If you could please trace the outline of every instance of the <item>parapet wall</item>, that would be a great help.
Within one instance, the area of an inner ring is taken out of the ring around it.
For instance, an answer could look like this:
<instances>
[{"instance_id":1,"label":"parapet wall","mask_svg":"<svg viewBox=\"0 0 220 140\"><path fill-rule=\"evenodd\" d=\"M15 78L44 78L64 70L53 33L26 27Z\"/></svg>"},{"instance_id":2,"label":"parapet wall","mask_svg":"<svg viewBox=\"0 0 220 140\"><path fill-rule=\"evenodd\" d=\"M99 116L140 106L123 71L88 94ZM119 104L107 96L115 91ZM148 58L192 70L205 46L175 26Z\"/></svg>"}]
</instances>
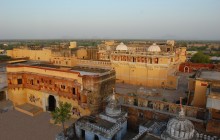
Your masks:
<instances>
[{"instance_id":1,"label":"parapet wall","mask_svg":"<svg viewBox=\"0 0 220 140\"><path fill-rule=\"evenodd\" d=\"M119 94L117 92L116 96L117 100L121 103L123 108L128 111L128 127L137 129L139 123L143 122L143 121L156 119L161 120L167 120L171 117L177 116L180 110L180 105L173 103L166 102L157 100L150 100L146 98L135 96ZM194 122L202 124L205 122L206 118L206 109L196 107L182 105L185 112L186 118Z\"/></svg>"}]
</instances>

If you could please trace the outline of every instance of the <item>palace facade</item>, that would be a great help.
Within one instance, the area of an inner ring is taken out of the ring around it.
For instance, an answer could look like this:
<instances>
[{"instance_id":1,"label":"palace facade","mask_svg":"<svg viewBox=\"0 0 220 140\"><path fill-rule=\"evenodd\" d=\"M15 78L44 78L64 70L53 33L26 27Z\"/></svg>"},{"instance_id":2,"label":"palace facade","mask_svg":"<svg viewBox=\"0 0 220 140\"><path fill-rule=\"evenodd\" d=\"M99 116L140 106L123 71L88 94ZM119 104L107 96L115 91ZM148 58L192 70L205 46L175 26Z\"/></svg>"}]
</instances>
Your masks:
<instances>
[{"instance_id":1,"label":"palace facade","mask_svg":"<svg viewBox=\"0 0 220 140\"><path fill-rule=\"evenodd\" d=\"M16 49L7 51L7 55L8 55L14 58L18 58L27 57L31 60L38 60L47 61L53 64L63 66L77 66L75 65L90 66L91 64L95 64L95 67L103 68L103 63L106 67L110 67L116 71L116 82L132 84L136 85L140 85L155 88L159 88L176 89L178 85L178 77L176 73L179 69L180 63L185 62L186 58L186 47L175 47L175 41L171 40L164 43L154 44L152 45L148 42L136 42L128 43L128 47L123 43L118 43L114 41L106 41L105 43L98 45L98 47L83 48L79 47L72 50L68 49L65 51L59 50L57 51L53 49L31 50Z\"/></svg>"},{"instance_id":2,"label":"palace facade","mask_svg":"<svg viewBox=\"0 0 220 140\"><path fill-rule=\"evenodd\" d=\"M28 62L21 63L11 64L7 66L8 90L8 98L14 103L15 108L24 104L30 104L37 107L42 109L44 111L52 111L59 105L58 103L59 101L71 103L72 105L73 117L79 118L81 116L88 115L99 112L101 110L103 102L105 101L105 97L112 93L112 88L115 83L115 70L93 68L89 67L81 67L77 66L73 67L63 67L42 63L31 62L27 61Z\"/></svg>"},{"instance_id":3,"label":"palace facade","mask_svg":"<svg viewBox=\"0 0 220 140\"><path fill-rule=\"evenodd\" d=\"M122 43L116 47L116 51L114 51L111 55L110 59L113 69L115 69L116 73L117 82L122 82L130 84L147 86L148 87L160 88L177 89L178 83L178 76L176 76L176 71L177 73L178 69L180 63L185 61L185 53L186 49L184 48L177 48L176 47L175 52L171 50L175 49L172 46L165 48L169 51L162 51L162 49L157 45L155 43L149 47L147 49L145 52L137 52L129 51L128 47Z\"/></svg>"}]
</instances>

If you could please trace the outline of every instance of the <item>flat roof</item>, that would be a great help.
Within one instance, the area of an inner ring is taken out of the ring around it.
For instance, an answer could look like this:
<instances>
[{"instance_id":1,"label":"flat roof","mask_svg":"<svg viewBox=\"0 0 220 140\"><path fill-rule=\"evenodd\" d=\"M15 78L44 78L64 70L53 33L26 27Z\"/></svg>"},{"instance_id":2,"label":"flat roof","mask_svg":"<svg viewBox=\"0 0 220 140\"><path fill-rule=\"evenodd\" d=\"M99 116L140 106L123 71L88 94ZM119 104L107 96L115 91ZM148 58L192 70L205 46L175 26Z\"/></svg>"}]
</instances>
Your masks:
<instances>
[{"instance_id":1,"label":"flat roof","mask_svg":"<svg viewBox=\"0 0 220 140\"><path fill-rule=\"evenodd\" d=\"M201 73L198 77L198 78L210 80L215 80L220 81L220 72L216 71L201 71Z\"/></svg>"},{"instance_id":2,"label":"flat roof","mask_svg":"<svg viewBox=\"0 0 220 140\"><path fill-rule=\"evenodd\" d=\"M93 117L89 116L85 116L81 118L78 120L78 121L84 124L88 123L92 124L96 126L98 126L102 128L104 128L108 130L109 130L116 124L109 121L105 120L95 116ZM87 129L89 129L88 127Z\"/></svg>"},{"instance_id":3,"label":"flat roof","mask_svg":"<svg viewBox=\"0 0 220 140\"><path fill-rule=\"evenodd\" d=\"M185 91L187 89L183 87L185 86L181 87L183 88L179 88L176 90L165 89L159 88L155 88L145 87L144 88L146 91L146 93L138 93L138 89L139 91L140 87L143 87L143 86L127 84L123 83L116 83L115 87L116 93L123 95L134 96L131 94L135 94L136 96L151 100L161 100L159 101L167 100L169 102L175 102L179 100L181 96L182 98L186 97ZM181 86L181 85L182 84L178 85Z\"/></svg>"},{"instance_id":4,"label":"flat roof","mask_svg":"<svg viewBox=\"0 0 220 140\"><path fill-rule=\"evenodd\" d=\"M219 92L220 94L220 87L213 87L211 88L213 92Z\"/></svg>"},{"instance_id":5,"label":"flat roof","mask_svg":"<svg viewBox=\"0 0 220 140\"><path fill-rule=\"evenodd\" d=\"M54 65L50 63L46 62L38 61L27 61L23 62L10 64L8 65L17 66L33 66L47 68L55 69L64 70L75 72L79 72L81 76L86 75L100 75L98 76L105 74L110 71L110 69L94 68L95 67L85 66L74 66L72 67L68 66L64 66Z\"/></svg>"},{"instance_id":6,"label":"flat roof","mask_svg":"<svg viewBox=\"0 0 220 140\"><path fill-rule=\"evenodd\" d=\"M104 69L91 67L86 66L88 67L82 66L75 66L71 68L71 70L80 72L84 72L85 74L89 74L93 73L91 74L98 73L104 73L110 70L108 69Z\"/></svg>"}]
</instances>

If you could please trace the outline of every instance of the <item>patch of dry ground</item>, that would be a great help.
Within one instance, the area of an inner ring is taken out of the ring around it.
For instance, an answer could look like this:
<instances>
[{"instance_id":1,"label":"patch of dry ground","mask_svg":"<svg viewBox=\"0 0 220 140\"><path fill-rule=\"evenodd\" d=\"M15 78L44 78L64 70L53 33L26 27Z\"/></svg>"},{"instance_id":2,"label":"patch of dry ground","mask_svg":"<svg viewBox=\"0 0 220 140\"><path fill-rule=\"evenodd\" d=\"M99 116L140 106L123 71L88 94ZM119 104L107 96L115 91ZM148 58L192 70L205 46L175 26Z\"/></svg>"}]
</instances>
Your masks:
<instances>
[{"instance_id":1,"label":"patch of dry ground","mask_svg":"<svg viewBox=\"0 0 220 140\"><path fill-rule=\"evenodd\" d=\"M62 131L62 128L49 123L50 115L49 113L45 112L42 113L34 117L29 116L23 113L19 112L15 110L11 110L9 111L4 113L0 113L0 140L54 140L56 134Z\"/></svg>"}]
</instances>

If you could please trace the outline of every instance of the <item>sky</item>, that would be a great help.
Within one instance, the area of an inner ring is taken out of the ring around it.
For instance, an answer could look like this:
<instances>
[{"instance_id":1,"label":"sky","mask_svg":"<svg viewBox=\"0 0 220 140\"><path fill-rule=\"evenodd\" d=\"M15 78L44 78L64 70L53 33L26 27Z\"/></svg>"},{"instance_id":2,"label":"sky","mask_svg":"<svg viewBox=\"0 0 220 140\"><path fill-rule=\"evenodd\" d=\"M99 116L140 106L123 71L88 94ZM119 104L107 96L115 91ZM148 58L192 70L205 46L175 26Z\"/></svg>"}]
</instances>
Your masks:
<instances>
[{"instance_id":1,"label":"sky","mask_svg":"<svg viewBox=\"0 0 220 140\"><path fill-rule=\"evenodd\" d=\"M190 40L220 40L220 0L0 0L0 39L167 39Z\"/></svg>"}]
</instances>

